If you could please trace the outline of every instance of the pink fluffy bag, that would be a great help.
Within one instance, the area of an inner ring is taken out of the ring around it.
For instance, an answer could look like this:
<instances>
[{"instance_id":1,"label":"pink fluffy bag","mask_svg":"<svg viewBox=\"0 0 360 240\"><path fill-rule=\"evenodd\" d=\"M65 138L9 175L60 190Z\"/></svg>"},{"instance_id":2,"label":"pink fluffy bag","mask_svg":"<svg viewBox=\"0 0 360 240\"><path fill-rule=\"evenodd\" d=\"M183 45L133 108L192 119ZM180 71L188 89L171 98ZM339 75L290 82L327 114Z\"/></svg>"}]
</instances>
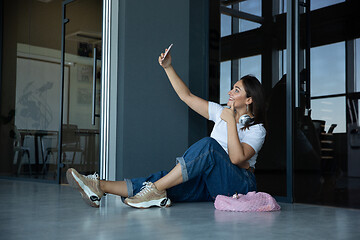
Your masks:
<instances>
[{"instance_id":1,"label":"pink fluffy bag","mask_svg":"<svg viewBox=\"0 0 360 240\"><path fill-rule=\"evenodd\" d=\"M262 192L248 192L246 195L236 194L232 197L228 197L223 195L218 195L215 200L214 204L216 209L224 211L250 212L260 212L277 211L281 209L281 208L276 201L272 196L266 193Z\"/></svg>"}]
</instances>

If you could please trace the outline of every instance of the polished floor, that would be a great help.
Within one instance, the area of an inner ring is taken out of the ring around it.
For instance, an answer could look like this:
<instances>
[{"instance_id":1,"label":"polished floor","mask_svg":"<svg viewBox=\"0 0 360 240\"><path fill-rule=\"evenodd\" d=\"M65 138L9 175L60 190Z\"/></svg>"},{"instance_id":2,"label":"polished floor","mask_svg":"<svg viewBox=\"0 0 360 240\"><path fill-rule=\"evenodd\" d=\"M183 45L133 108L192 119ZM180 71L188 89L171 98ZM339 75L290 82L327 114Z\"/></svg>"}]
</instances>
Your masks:
<instances>
[{"instance_id":1,"label":"polished floor","mask_svg":"<svg viewBox=\"0 0 360 240\"><path fill-rule=\"evenodd\" d=\"M4 180L0 180L0 194L2 202L0 209L0 239L107 239L169 239L173 240L180 239L279 239L360 239L360 210L318 206L301 204L288 204L280 203L282 210L278 212L254 213L246 213L226 212L215 210L213 203L178 203L167 209L154 208L143 210L133 209L123 204L118 196L109 195L104 198L99 209L91 208L84 203L79 194L68 186L42 183Z\"/></svg>"}]
</instances>

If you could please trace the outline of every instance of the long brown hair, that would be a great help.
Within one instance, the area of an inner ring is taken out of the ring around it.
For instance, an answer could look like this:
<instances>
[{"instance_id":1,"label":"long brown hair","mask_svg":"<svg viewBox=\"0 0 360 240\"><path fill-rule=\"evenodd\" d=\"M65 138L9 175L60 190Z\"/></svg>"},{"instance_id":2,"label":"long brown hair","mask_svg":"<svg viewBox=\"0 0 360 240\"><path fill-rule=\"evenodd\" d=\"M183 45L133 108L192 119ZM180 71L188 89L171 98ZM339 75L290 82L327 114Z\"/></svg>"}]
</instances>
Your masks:
<instances>
[{"instance_id":1,"label":"long brown hair","mask_svg":"<svg viewBox=\"0 0 360 240\"><path fill-rule=\"evenodd\" d=\"M254 116L254 120L253 124L257 124L262 123L265 125L265 96L263 88L261 84L257 78L255 76L251 75L246 75L241 78L244 87L247 95L247 97L251 97L253 102L249 105L249 110Z\"/></svg>"}]
</instances>

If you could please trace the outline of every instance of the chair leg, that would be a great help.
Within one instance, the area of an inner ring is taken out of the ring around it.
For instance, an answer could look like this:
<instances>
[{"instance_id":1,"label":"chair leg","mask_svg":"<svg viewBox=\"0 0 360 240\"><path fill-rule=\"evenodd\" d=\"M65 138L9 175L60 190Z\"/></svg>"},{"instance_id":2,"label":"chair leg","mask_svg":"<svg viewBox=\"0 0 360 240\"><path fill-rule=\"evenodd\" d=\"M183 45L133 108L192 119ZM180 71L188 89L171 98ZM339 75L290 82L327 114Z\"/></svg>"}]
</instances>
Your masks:
<instances>
[{"instance_id":1,"label":"chair leg","mask_svg":"<svg viewBox=\"0 0 360 240\"><path fill-rule=\"evenodd\" d=\"M28 159L29 171L31 177L32 175L32 170L31 165L30 154L28 150L24 150L26 151L23 151L23 155L26 154Z\"/></svg>"},{"instance_id":2,"label":"chair leg","mask_svg":"<svg viewBox=\"0 0 360 240\"><path fill-rule=\"evenodd\" d=\"M45 175L46 171L46 164L49 156L52 152L51 151L47 151L47 153L43 163L42 174L43 175Z\"/></svg>"},{"instance_id":3,"label":"chair leg","mask_svg":"<svg viewBox=\"0 0 360 240\"><path fill-rule=\"evenodd\" d=\"M66 158L67 158L66 154L63 150L63 155L61 163L65 163L66 162Z\"/></svg>"},{"instance_id":4,"label":"chair leg","mask_svg":"<svg viewBox=\"0 0 360 240\"><path fill-rule=\"evenodd\" d=\"M23 159L22 157L23 155L23 151L20 150L18 154L18 164L17 175L21 174L20 173L21 168Z\"/></svg>"},{"instance_id":5,"label":"chair leg","mask_svg":"<svg viewBox=\"0 0 360 240\"><path fill-rule=\"evenodd\" d=\"M74 150L72 160L72 165L74 165L75 158L76 156L76 152Z\"/></svg>"},{"instance_id":6,"label":"chair leg","mask_svg":"<svg viewBox=\"0 0 360 240\"><path fill-rule=\"evenodd\" d=\"M84 154L83 152L80 152L81 156L81 160L80 160L82 165L85 165L85 161Z\"/></svg>"}]
</instances>

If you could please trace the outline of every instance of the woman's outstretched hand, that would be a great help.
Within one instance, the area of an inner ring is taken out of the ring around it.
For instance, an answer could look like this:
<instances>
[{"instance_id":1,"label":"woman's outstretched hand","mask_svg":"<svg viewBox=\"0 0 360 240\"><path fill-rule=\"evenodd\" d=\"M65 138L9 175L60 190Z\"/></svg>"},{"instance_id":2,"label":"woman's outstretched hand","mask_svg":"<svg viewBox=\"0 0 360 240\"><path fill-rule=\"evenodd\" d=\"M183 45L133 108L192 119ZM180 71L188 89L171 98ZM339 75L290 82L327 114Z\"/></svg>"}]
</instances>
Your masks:
<instances>
[{"instance_id":1,"label":"woman's outstretched hand","mask_svg":"<svg viewBox=\"0 0 360 240\"><path fill-rule=\"evenodd\" d=\"M162 52L158 59L160 66L162 66L164 69L170 66L171 64L171 55L169 51L165 58L164 60L163 58L165 53L163 53ZM166 53L167 49L165 49L165 51Z\"/></svg>"},{"instance_id":2,"label":"woman's outstretched hand","mask_svg":"<svg viewBox=\"0 0 360 240\"><path fill-rule=\"evenodd\" d=\"M231 106L231 108L224 108L222 112L220 118L221 116L221 119L228 123L231 121L235 121L235 110L234 105L235 103L233 102Z\"/></svg>"}]
</instances>

